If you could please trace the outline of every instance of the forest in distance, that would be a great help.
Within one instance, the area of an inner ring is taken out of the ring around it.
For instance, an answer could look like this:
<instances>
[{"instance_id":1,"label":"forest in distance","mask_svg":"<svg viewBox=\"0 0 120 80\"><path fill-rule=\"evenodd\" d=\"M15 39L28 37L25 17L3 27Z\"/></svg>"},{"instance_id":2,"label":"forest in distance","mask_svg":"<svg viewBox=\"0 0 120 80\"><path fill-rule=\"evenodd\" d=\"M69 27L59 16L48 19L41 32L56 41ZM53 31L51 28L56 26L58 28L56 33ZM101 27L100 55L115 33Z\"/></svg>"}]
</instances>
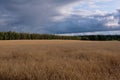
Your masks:
<instances>
[{"instance_id":1,"label":"forest in distance","mask_svg":"<svg viewBox=\"0 0 120 80\"><path fill-rule=\"evenodd\" d=\"M54 40L52 39L58 40L56 39L63 40L90 40L95 41L93 40L98 41L108 41L115 40L120 41L120 35L91 35L77 36L64 36L49 34L44 34L30 33L22 33L14 32L8 31L10 32L0 32L0 40Z\"/></svg>"}]
</instances>

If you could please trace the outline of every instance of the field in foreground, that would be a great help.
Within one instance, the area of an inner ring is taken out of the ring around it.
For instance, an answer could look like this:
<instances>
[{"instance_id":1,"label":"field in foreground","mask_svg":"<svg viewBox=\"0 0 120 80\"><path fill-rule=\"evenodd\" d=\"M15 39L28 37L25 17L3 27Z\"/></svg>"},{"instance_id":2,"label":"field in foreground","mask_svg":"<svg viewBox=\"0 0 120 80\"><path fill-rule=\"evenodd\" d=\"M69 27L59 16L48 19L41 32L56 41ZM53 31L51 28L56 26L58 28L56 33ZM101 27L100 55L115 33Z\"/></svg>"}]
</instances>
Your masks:
<instances>
[{"instance_id":1,"label":"field in foreground","mask_svg":"<svg viewBox=\"0 0 120 80\"><path fill-rule=\"evenodd\" d=\"M49 40L33 41L26 41L22 40L24 41L0 41L0 80L120 80L120 42L116 41L110 42L102 42L96 41L92 42L88 41L64 41L56 40L47 41Z\"/></svg>"}]
</instances>

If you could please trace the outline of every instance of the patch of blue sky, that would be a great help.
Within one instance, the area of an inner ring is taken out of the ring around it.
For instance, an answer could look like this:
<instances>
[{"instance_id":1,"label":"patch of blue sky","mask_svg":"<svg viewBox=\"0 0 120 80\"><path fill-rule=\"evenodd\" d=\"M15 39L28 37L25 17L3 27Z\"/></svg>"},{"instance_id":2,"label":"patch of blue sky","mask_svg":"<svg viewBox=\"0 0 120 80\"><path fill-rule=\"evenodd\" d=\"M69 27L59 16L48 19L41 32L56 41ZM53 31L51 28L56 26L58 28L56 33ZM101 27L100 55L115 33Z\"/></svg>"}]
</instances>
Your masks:
<instances>
[{"instance_id":1,"label":"patch of blue sky","mask_svg":"<svg viewBox=\"0 0 120 80\"><path fill-rule=\"evenodd\" d=\"M97 2L94 4L100 7L97 9L103 10L108 12L112 12L115 11L115 10L120 8L119 5L120 5L120 1L118 0L117 1L111 0L113 1L105 2L100 1L102 2Z\"/></svg>"},{"instance_id":2,"label":"patch of blue sky","mask_svg":"<svg viewBox=\"0 0 120 80\"><path fill-rule=\"evenodd\" d=\"M120 2L120 1L116 1L113 0L109 1L105 1L107 2L103 1L99 1L97 2L98 1L94 2L90 2L92 3L86 2L86 1L81 3L81 4L75 6L74 5L73 10L77 11L75 10L83 10L94 11L98 10L105 11L109 13L116 11L116 9L119 9L120 7L119 8Z\"/></svg>"}]
</instances>

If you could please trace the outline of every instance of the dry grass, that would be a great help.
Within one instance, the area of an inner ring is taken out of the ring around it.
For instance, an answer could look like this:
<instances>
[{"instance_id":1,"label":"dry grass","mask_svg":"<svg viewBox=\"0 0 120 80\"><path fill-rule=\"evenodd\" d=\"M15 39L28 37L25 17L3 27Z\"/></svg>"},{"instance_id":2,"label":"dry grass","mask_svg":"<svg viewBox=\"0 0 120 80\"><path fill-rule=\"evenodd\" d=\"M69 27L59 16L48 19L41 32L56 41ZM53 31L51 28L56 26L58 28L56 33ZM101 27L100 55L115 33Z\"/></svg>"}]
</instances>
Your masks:
<instances>
[{"instance_id":1,"label":"dry grass","mask_svg":"<svg viewBox=\"0 0 120 80\"><path fill-rule=\"evenodd\" d=\"M26 41L22 40L24 41L0 41L0 80L120 80L120 42L115 41L113 42L104 42L76 41L59 41L61 40L55 41L56 40L48 41L44 41L46 40L40 41Z\"/></svg>"}]
</instances>

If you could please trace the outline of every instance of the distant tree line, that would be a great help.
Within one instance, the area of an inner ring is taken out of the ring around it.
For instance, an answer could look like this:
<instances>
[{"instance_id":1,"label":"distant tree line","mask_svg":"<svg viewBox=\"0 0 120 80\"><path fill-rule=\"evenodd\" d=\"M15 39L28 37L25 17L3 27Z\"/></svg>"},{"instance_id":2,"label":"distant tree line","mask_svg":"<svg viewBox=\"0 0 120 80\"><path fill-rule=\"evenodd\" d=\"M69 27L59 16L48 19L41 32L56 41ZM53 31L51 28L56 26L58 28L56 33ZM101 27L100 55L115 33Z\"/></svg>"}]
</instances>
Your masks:
<instances>
[{"instance_id":1,"label":"distant tree line","mask_svg":"<svg viewBox=\"0 0 120 80\"><path fill-rule=\"evenodd\" d=\"M62 36L56 35L42 34L28 33L20 33L14 32L8 31L10 32L0 32L0 40L40 40L44 39L49 40L55 39L66 40L97 40L104 41L107 40L105 41L112 40L119 40L120 42L120 35L96 35L82 36Z\"/></svg>"},{"instance_id":2,"label":"distant tree line","mask_svg":"<svg viewBox=\"0 0 120 80\"><path fill-rule=\"evenodd\" d=\"M35 40L48 39L64 39L69 40L67 39L72 40L72 39L75 40L80 38L76 36L59 36L55 35L43 34L29 33L20 33L14 32L8 31L10 32L0 32L0 40Z\"/></svg>"},{"instance_id":3,"label":"distant tree line","mask_svg":"<svg viewBox=\"0 0 120 80\"><path fill-rule=\"evenodd\" d=\"M87 36L80 36L81 40L90 40L95 41L93 40L98 41L110 41L115 40L120 41L120 35L89 35Z\"/></svg>"}]
</instances>

